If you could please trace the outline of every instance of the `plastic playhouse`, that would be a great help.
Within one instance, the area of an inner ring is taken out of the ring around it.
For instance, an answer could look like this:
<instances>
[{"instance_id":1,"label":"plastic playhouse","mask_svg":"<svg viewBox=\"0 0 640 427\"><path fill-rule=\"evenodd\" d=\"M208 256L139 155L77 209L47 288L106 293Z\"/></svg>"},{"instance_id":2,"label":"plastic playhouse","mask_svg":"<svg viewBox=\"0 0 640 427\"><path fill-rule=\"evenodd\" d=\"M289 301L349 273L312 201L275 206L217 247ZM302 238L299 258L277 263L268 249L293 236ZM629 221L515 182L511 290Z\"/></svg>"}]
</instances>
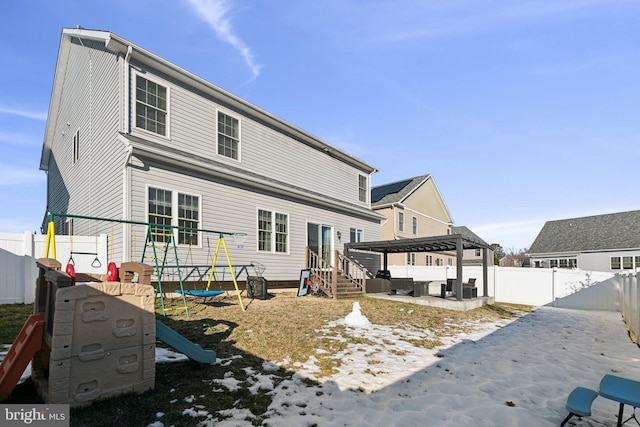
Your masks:
<instances>
[{"instance_id":1,"label":"plastic playhouse","mask_svg":"<svg viewBox=\"0 0 640 427\"><path fill-rule=\"evenodd\" d=\"M27 366L32 363L31 375L37 391L45 403L62 403L76 406L90 403L95 400L131 392L143 392L155 387L155 355L156 339L160 339L192 359L202 363L216 363L216 352L201 348L155 319L154 288L151 284L152 266L136 262L122 263L117 274L113 270L103 278L61 271L61 265L56 259L42 258L36 261L39 271L37 282L34 314L29 317L0 366L0 401L8 398Z\"/></svg>"}]
</instances>

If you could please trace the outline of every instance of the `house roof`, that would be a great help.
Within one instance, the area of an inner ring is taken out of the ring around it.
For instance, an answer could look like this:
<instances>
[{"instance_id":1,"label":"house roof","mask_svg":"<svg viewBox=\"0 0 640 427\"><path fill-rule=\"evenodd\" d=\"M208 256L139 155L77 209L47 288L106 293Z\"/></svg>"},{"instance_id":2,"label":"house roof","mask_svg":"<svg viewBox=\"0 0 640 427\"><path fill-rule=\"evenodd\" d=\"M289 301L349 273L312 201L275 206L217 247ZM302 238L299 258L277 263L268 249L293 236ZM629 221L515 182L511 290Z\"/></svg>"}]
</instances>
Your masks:
<instances>
[{"instance_id":1,"label":"house roof","mask_svg":"<svg viewBox=\"0 0 640 427\"><path fill-rule=\"evenodd\" d=\"M372 187L371 192L371 203L372 207L393 203L400 203L416 190L421 185L432 175L427 174L390 183L378 186Z\"/></svg>"},{"instance_id":2,"label":"house roof","mask_svg":"<svg viewBox=\"0 0 640 427\"><path fill-rule=\"evenodd\" d=\"M40 163L40 170L47 170L51 153L51 147L58 118L54 113L59 110L63 88L66 78L66 66L72 41L76 39L103 42L107 49L138 64L145 65L215 98L229 107L285 134L311 147L324 152L328 155L367 173L375 173L377 169L363 161L258 107L205 80L127 40L109 31L66 28L62 30L47 122Z\"/></svg>"},{"instance_id":3,"label":"house roof","mask_svg":"<svg viewBox=\"0 0 640 427\"><path fill-rule=\"evenodd\" d=\"M459 234L467 238L481 242L488 246L486 242L467 227L465 226L453 226L451 229L451 233L454 234Z\"/></svg>"},{"instance_id":4,"label":"house roof","mask_svg":"<svg viewBox=\"0 0 640 427\"><path fill-rule=\"evenodd\" d=\"M551 221L547 221L531 246L529 253L534 254L565 252L577 252L600 251L623 249L640 249L640 210L600 215Z\"/></svg>"}]
</instances>

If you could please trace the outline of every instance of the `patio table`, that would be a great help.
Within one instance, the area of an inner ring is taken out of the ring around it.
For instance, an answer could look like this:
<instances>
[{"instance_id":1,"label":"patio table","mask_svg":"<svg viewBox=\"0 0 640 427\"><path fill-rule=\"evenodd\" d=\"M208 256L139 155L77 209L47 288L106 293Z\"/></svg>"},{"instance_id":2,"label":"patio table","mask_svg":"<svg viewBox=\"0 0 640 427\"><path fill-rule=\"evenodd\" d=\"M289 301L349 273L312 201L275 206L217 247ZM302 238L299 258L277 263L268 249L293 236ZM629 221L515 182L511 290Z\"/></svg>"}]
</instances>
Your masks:
<instances>
[{"instance_id":1,"label":"patio table","mask_svg":"<svg viewBox=\"0 0 640 427\"><path fill-rule=\"evenodd\" d=\"M620 377L614 375L606 374L602 379L599 386L599 395L608 399L619 402L619 409L617 426L619 427L623 424L622 419L624 406L625 404L633 406L634 412L632 416L624 422L628 421L631 419L637 420L635 413L635 408L640 406L640 382Z\"/></svg>"}]
</instances>

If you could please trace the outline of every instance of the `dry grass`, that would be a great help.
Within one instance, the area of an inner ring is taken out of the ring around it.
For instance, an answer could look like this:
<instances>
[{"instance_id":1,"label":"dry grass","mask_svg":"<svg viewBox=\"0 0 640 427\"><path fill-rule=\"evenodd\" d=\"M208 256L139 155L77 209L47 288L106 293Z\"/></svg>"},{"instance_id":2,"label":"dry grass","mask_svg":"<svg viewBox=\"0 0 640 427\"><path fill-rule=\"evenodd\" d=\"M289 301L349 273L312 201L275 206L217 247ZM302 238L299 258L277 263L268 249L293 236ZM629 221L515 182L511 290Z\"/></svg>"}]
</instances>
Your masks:
<instances>
[{"instance_id":1,"label":"dry grass","mask_svg":"<svg viewBox=\"0 0 640 427\"><path fill-rule=\"evenodd\" d=\"M310 296L299 298L293 293L277 293L267 300L245 300L246 312L241 310L236 295L230 292L228 297L204 304L201 300L191 300L189 320L181 310L165 317L158 315L158 319L205 349L214 349L219 359L243 358L226 366L220 364L207 366L185 363L156 364L156 388L141 395L128 395L96 402L86 407L72 409L71 422L72 426L131 426L148 425L154 421L156 412L165 412L162 422L166 425L187 425L194 420L181 413L192 405L177 396L211 396L214 380L229 374L241 381L248 377L246 366L261 373L264 361L280 362L287 361L274 376L274 384L291 377L296 362L306 362L312 354L318 359L317 365L322 369L320 375L329 375L337 369L341 361L329 357L353 343L366 343L366 339L341 334L341 327L337 326L328 333L320 330L329 322L343 318L351 311L354 300L335 300L323 297ZM530 307L498 304L463 312L365 297L358 299L363 313L374 324L397 326L408 325L433 332L434 340L410 341L412 345L430 348L439 345L439 337L450 336L469 328L468 322L507 318L529 311ZM212 414L219 410L231 408L247 408L257 415L254 424L261 424L260 414L264 413L271 402L271 398L266 392L254 396L244 387L236 391L221 393L203 400L206 404L205 410ZM11 342L32 310L32 306L0 306L0 338L6 343ZM18 387L6 403L37 403L32 383L28 382ZM373 373L383 372L383 368L372 356L369 370ZM347 341L331 339L331 333L342 336Z\"/></svg>"}]
</instances>

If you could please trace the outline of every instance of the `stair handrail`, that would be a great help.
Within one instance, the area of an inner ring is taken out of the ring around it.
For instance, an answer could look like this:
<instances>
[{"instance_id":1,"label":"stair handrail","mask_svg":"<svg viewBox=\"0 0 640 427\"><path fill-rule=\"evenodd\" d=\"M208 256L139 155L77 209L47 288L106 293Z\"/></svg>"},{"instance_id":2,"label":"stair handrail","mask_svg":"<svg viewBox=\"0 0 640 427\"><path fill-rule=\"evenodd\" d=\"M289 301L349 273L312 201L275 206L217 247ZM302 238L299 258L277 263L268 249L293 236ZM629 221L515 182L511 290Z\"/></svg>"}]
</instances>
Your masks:
<instances>
[{"instance_id":1,"label":"stair handrail","mask_svg":"<svg viewBox=\"0 0 640 427\"><path fill-rule=\"evenodd\" d=\"M333 281L336 275L334 274L333 267L326 261L308 247L306 248L307 254L307 266L310 270L312 279L316 282L320 290L331 296L335 297L336 289L337 287Z\"/></svg>"},{"instance_id":2,"label":"stair handrail","mask_svg":"<svg viewBox=\"0 0 640 427\"><path fill-rule=\"evenodd\" d=\"M367 269L355 260L349 258L339 251L335 249L335 265L332 265L308 247L306 248L307 268L310 268L311 277L320 290L336 299L338 295L338 277L341 276L345 278L362 292L366 292L366 281L368 273Z\"/></svg>"},{"instance_id":3,"label":"stair handrail","mask_svg":"<svg viewBox=\"0 0 640 427\"><path fill-rule=\"evenodd\" d=\"M360 263L348 257L336 249L336 256L338 269L338 273L349 280L351 284L359 288L364 294L366 291L366 282L368 270Z\"/></svg>"}]
</instances>

